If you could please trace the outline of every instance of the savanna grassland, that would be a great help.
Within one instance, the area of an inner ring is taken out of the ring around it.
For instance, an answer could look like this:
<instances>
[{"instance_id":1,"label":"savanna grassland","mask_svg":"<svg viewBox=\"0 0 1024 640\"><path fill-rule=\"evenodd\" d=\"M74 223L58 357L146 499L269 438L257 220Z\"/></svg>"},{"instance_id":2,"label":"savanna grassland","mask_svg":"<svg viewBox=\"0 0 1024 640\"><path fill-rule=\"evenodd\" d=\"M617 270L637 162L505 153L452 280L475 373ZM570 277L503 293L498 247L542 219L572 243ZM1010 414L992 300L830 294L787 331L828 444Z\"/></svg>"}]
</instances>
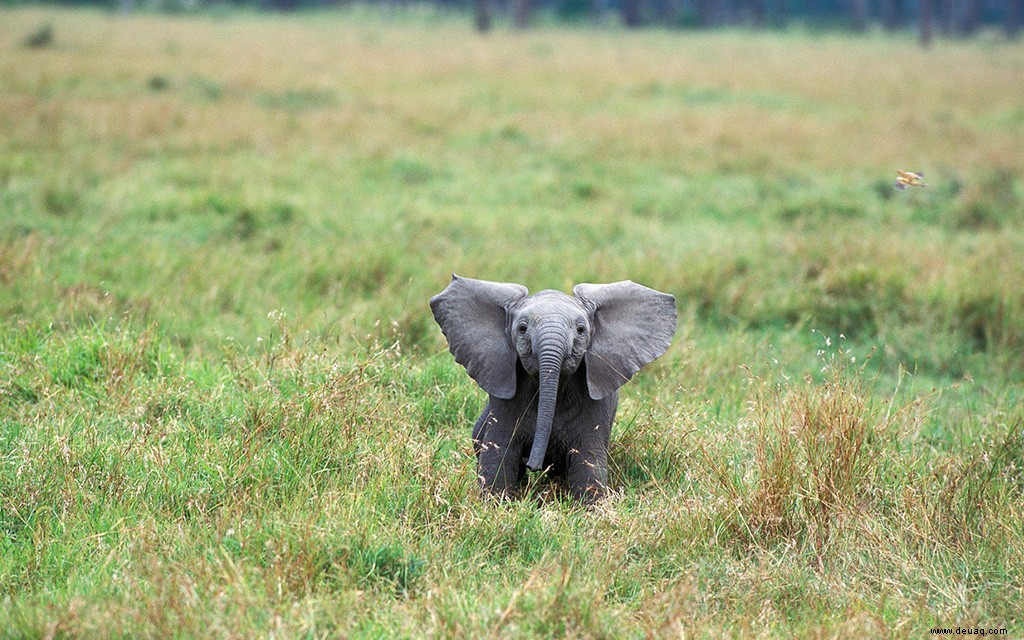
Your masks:
<instances>
[{"instance_id":1,"label":"savanna grassland","mask_svg":"<svg viewBox=\"0 0 1024 640\"><path fill-rule=\"evenodd\" d=\"M931 627L1002 628L1024 635L1024 46L989 36L919 49L910 36L545 29L477 37L466 18L423 13L169 16L0 9L0 637L599 637L690 636L927 637ZM625 386L611 444L611 497L590 511L572 504L557 484L533 477L518 501L487 501L478 495L469 432L485 396L453 361L426 305L452 273L566 290L576 283L632 279L677 296L681 325L670 352ZM929 187L896 192L895 169L924 170Z\"/></svg>"}]
</instances>

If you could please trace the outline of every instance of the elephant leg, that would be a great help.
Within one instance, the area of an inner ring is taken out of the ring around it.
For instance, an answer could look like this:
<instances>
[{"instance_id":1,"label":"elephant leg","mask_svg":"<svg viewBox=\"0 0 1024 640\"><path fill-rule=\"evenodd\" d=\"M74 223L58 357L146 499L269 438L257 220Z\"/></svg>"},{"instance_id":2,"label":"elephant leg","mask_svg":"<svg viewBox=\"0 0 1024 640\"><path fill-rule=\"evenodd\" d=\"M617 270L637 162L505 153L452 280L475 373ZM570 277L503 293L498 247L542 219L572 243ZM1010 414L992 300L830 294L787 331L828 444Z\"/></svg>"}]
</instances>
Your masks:
<instances>
[{"instance_id":1,"label":"elephant leg","mask_svg":"<svg viewBox=\"0 0 1024 640\"><path fill-rule=\"evenodd\" d=\"M567 478L571 494L576 499L585 503L592 503L606 495L608 478L607 455L607 448L590 448L585 450L571 449L567 456Z\"/></svg>"},{"instance_id":2,"label":"elephant leg","mask_svg":"<svg viewBox=\"0 0 1024 640\"><path fill-rule=\"evenodd\" d=\"M479 456L480 450L480 445L485 423L490 413L490 405L488 404L476 421L472 430L472 438L474 453Z\"/></svg>"},{"instance_id":3,"label":"elephant leg","mask_svg":"<svg viewBox=\"0 0 1024 640\"><path fill-rule=\"evenodd\" d=\"M595 427L577 432L575 446L570 446L566 457L567 467L567 478L571 494L575 499L589 504L603 497L607 493L608 473L608 451L610 436L610 426L617 398L611 397L610 412L605 408L589 419L584 419L580 424L595 424Z\"/></svg>"},{"instance_id":4,"label":"elephant leg","mask_svg":"<svg viewBox=\"0 0 1024 640\"><path fill-rule=\"evenodd\" d=\"M523 474L522 446L513 439L513 430L507 425L503 424L494 413L486 412L478 422L479 436L474 438L478 462L478 477L482 489L486 492L506 497L518 484Z\"/></svg>"}]
</instances>

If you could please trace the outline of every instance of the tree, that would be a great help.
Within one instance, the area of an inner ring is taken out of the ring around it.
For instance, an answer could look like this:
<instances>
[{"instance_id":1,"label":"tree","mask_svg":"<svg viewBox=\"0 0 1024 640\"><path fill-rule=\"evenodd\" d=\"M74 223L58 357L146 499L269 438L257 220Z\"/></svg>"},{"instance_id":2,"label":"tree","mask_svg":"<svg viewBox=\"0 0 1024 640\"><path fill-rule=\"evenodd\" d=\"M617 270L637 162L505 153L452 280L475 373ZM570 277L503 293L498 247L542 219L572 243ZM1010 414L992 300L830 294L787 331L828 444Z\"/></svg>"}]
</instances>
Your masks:
<instances>
[{"instance_id":1,"label":"tree","mask_svg":"<svg viewBox=\"0 0 1024 640\"><path fill-rule=\"evenodd\" d=\"M695 0L695 6L699 22L701 26L706 27L712 26L718 24L719 14L717 4L717 0Z\"/></svg>"},{"instance_id":2,"label":"tree","mask_svg":"<svg viewBox=\"0 0 1024 640\"><path fill-rule=\"evenodd\" d=\"M1024 18L1024 0L1006 0L1005 30L1008 37L1014 39L1018 37L1020 31L1022 18Z\"/></svg>"},{"instance_id":3,"label":"tree","mask_svg":"<svg viewBox=\"0 0 1024 640\"><path fill-rule=\"evenodd\" d=\"M642 4L641 0L622 0L621 9L623 23L626 27L633 28L640 27L642 20Z\"/></svg>"},{"instance_id":4,"label":"tree","mask_svg":"<svg viewBox=\"0 0 1024 640\"><path fill-rule=\"evenodd\" d=\"M766 13L767 15L765 0L750 0L750 6L752 14L752 18L754 26L759 28L764 27L766 20Z\"/></svg>"},{"instance_id":5,"label":"tree","mask_svg":"<svg viewBox=\"0 0 1024 640\"><path fill-rule=\"evenodd\" d=\"M476 28L479 33L487 33L492 27L491 11L490 0L475 0L475 24Z\"/></svg>"},{"instance_id":6,"label":"tree","mask_svg":"<svg viewBox=\"0 0 1024 640\"><path fill-rule=\"evenodd\" d=\"M512 17L513 27L517 29L526 29L529 25L532 8L533 0L513 0L512 7Z\"/></svg>"},{"instance_id":7,"label":"tree","mask_svg":"<svg viewBox=\"0 0 1024 640\"><path fill-rule=\"evenodd\" d=\"M856 31L864 31L868 28L869 10L868 0L848 0L847 2L850 14L852 28Z\"/></svg>"},{"instance_id":8,"label":"tree","mask_svg":"<svg viewBox=\"0 0 1024 640\"><path fill-rule=\"evenodd\" d=\"M974 35L977 31L979 24L981 15L984 8L984 0L967 0L962 22L961 25L961 33L967 36Z\"/></svg>"},{"instance_id":9,"label":"tree","mask_svg":"<svg viewBox=\"0 0 1024 640\"><path fill-rule=\"evenodd\" d=\"M886 29L890 31L894 31L902 27L906 21L906 7L905 0L882 0L881 9L881 15L883 24Z\"/></svg>"},{"instance_id":10,"label":"tree","mask_svg":"<svg viewBox=\"0 0 1024 640\"><path fill-rule=\"evenodd\" d=\"M680 0L661 0L658 4L658 19L664 24L673 26L678 25L680 18L682 8Z\"/></svg>"},{"instance_id":11,"label":"tree","mask_svg":"<svg viewBox=\"0 0 1024 640\"><path fill-rule=\"evenodd\" d=\"M955 9L954 0L939 0L939 22L942 34L946 37L951 37L953 34L954 17Z\"/></svg>"},{"instance_id":12,"label":"tree","mask_svg":"<svg viewBox=\"0 0 1024 640\"><path fill-rule=\"evenodd\" d=\"M933 37L933 0L920 0L920 7L919 15L920 23L920 41L923 47L927 47L931 45Z\"/></svg>"},{"instance_id":13,"label":"tree","mask_svg":"<svg viewBox=\"0 0 1024 640\"><path fill-rule=\"evenodd\" d=\"M609 0L592 0L591 5L591 11L594 23L598 25L604 24L607 12L609 11Z\"/></svg>"}]
</instances>

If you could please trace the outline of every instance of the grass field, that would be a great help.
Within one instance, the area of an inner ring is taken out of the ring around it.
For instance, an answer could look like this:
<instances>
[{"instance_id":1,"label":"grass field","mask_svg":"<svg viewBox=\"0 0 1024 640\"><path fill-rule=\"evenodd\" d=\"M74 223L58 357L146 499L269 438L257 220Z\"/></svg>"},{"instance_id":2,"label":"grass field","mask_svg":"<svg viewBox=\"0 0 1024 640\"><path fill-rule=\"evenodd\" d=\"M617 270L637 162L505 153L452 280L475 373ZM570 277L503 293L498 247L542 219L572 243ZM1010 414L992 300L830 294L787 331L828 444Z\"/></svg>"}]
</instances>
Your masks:
<instances>
[{"instance_id":1,"label":"grass field","mask_svg":"<svg viewBox=\"0 0 1024 640\"><path fill-rule=\"evenodd\" d=\"M162 16L5 9L0 11L0 636L5 637L740 637L928 637L931 627L1024 630L1024 46L987 36L919 49L912 38L802 33L544 30L477 37L466 18L411 12L385 18L362 11L296 16ZM632 279L677 296L682 325L669 352L625 387L612 437L610 498L589 511L566 500L557 485L533 478L519 501L487 501L478 494L469 431L485 396L453 361L426 305L452 273L566 290L576 283ZM896 192L895 169L924 170L929 187ZM22 45L46 23L54 29L48 47Z\"/></svg>"}]
</instances>

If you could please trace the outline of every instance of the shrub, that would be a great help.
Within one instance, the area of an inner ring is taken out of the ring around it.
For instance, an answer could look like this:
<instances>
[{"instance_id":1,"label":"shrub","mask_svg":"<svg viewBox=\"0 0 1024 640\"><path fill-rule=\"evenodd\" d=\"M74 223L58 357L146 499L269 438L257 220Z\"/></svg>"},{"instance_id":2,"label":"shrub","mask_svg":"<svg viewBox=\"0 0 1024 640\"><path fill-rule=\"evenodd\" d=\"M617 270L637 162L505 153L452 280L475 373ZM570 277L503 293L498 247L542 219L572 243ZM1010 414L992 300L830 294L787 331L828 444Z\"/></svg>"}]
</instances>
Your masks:
<instances>
[{"instance_id":1,"label":"shrub","mask_svg":"<svg viewBox=\"0 0 1024 640\"><path fill-rule=\"evenodd\" d=\"M870 450L876 435L889 431L893 425L892 413L884 412L868 392L861 368L854 368L850 354L840 349L829 356L822 371L824 376L820 382L807 377L800 382L782 384L756 378L748 410L748 423L753 429L753 480L731 476L714 461L712 471L726 493L726 502L737 506L727 524L737 539L756 546L808 542L819 560L840 530L839 525L861 507L866 484L877 458Z\"/></svg>"}]
</instances>

